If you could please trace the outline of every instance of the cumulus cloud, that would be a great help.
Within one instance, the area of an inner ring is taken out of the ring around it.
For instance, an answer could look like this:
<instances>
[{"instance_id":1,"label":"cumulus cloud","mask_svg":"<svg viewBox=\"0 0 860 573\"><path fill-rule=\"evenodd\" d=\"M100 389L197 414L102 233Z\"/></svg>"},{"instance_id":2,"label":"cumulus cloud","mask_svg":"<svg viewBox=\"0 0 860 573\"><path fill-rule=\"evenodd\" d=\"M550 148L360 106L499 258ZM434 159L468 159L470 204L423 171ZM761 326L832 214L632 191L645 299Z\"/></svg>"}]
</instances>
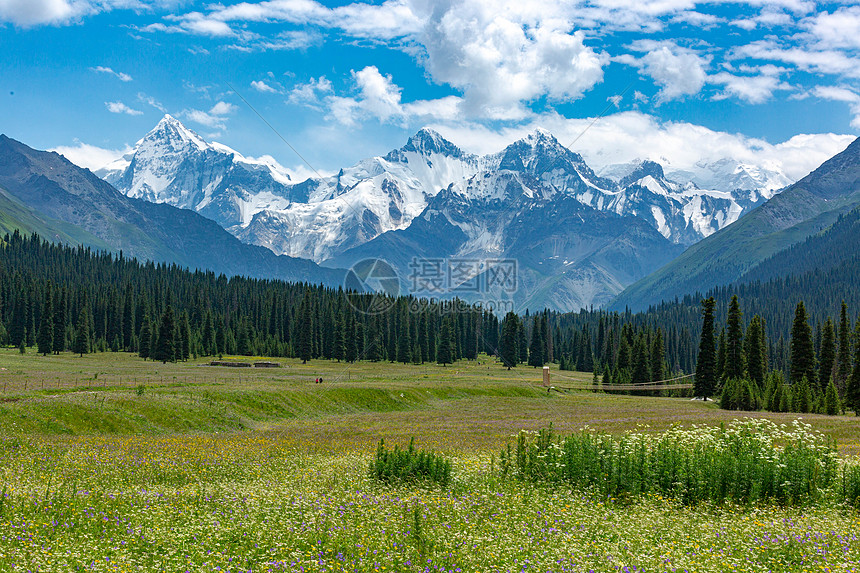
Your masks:
<instances>
[{"instance_id":1,"label":"cumulus cloud","mask_svg":"<svg viewBox=\"0 0 860 573\"><path fill-rule=\"evenodd\" d=\"M106 166L114 161L119 159L124 155L131 153L134 150L126 144L122 149L107 149L77 141L74 146L59 146L49 150L59 153L78 166L94 171Z\"/></svg>"},{"instance_id":2,"label":"cumulus cloud","mask_svg":"<svg viewBox=\"0 0 860 573\"><path fill-rule=\"evenodd\" d=\"M633 43L631 49L638 52L645 52L644 56L636 58L628 54L617 58L620 62L639 67L640 74L650 77L661 89L657 96L658 102L664 102L685 97L699 93L705 84L707 78L706 69L710 61L710 56L701 56L691 49L679 46L671 41L640 40Z\"/></svg>"},{"instance_id":3,"label":"cumulus cloud","mask_svg":"<svg viewBox=\"0 0 860 573\"><path fill-rule=\"evenodd\" d=\"M279 90L273 87L268 84L263 80L256 81L252 81L250 85L254 89L262 93L280 93Z\"/></svg>"},{"instance_id":4,"label":"cumulus cloud","mask_svg":"<svg viewBox=\"0 0 860 573\"><path fill-rule=\"evenodd\" d=\"M68 0L0 0L0 21L8 22L21 27L30 27L48 24L60 24L68 22L90 12L92 8L88 2L76 2Z\"/></svg>"},{"instance_id":5,"label":"cumulus cloud","mask_svg":"<svg viewBox=\"0 0 860 573\"><path fill-rule=\"evenodd\" d=\"M317 78L312 78L306 83L302 83L295 86L291 90L287 99L288 104L301 105L315 109L321 109L323 97L333 92L332 83L323 76Z\"/></svg>"},{"instance_id":6,"label":"cumulus cloud","mask_svg":"<svg viewBox=\"0 0 860 573\"><path fill-rule=\"evenodd\" d=\"M569 21L544 15L533 8L525 9L513 2L475 2L451 3L432 11L418 39L422 49L419 59L435 82L449 85L463 92L464 107L471 115L502 119L517 119L527 115L521 104L545 96L554 101L575 100L603 80L603 68L609 61L608 55L600 53L585 45L585 36L581 30L573 30Z\"/></svg>"},{"instance_id":7,"label":"cumulus cloud","mask_svg":"<svg viewBox=\"0 0 860 573\"><path fill-rule=\"evenodd\" d=\"M180 114L188 119L197 123L213 129L225 129L228 116L238 111L238 107L232 104L222 101L220 101L207 111L192 109L186 109Z\"/></svg>"},{"instance_id":8,"label":"cumulus cloud","mask_svg":"<svg viewBox=\"0 0 860 573\"><path fill-rule=\"evenodd\" d=\"M836 50L817 50L794 46L783 47L774 40L761 40L733 49L731 58L751 58L768 61L775 61L793 65L800 70L826 74L841 75L854 78L860 77L860 59L848 55L844 52Z\"/></svg>"},{"instance_id":9,"label":"cumulus cloud","mask_svg":"<svg viewBox=\"0 0 860 573\"><path fill-rule=\"evenodd\" d=\"M105 102L106 107L111 113L122 114L126 114L132 116L138 116L143 114L142 111L131 108L122 102L118 101L113 102Z\"/></svg>"},{"instance_id":10,"label":"cumulus cloud","mask_svg":"<svg viewBox=\"0 0 860 573\"><path fill-rule=\"evenodd\" d=\"M839 48L860 49L860 6L850 6L841 8L833 12L824 12L808 19L804 23L809 32L813 35L821 46L829 48Z\"/></svg>"},{"instance_id":11,"label":"cumulus cloud","mask_svg":"<svg viewBox=\"0 0 860 573\"><path fill-rule=\"evenodd\" d=\"M95 72L100 73L104 73L115 76L115 77L124 82L128 82L132 81L132 77L128 74L123 72L118 72L109 67L99 66L90 69Z\"/></svg>"},{"instance_id":12,"label":"cumulus cloud","mask_svg":"<svg viewBox=\"0 0 860 573\"><path fill-rule=\"evenodd\" d=\"M406 125L409 120L418 119L452 120L459 116L460 98L453 96L432 100L418 100L410 102L402 102L402 89L394 83L390 75L383 74L374 66L368 66L361 70L351 72L357 94L348 97L333 95L326 95L321 102L327 107L329 118L345 125L354 125L360 119L369 117L384 122ZM312 89L312 94L299 92L304 96L315 95L319 90L307 85L303 89ZM329 83L326 87L330 90Z\"/></svg>"},{"instance_id":13,"label":"cumulus cloud","mask_svg":"<svg viewBox=\"0 0 860 573\"><path fill-rule=\"evenodd\" d=\"M724 86L723 91L715 95L712 99L719 100L734 97L752 104L758 104L763 103L771 99L775 91L780 90L789 91L795 89L790 84L781 81L778 74L783 70L774 66L764 66L758 69L742 66L741 71L759 71L757 75L738 75L727 72L721 72L708 77L708 82Z\"/></svg>"}]
</instances>

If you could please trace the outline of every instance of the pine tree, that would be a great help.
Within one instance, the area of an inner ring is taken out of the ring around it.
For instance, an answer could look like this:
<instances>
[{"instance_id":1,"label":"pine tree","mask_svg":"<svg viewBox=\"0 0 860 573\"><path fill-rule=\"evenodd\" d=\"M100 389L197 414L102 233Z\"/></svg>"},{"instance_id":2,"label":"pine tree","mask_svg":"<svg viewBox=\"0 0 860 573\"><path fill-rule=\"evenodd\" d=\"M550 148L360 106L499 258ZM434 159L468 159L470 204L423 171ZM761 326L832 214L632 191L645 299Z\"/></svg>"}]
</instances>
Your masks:
<instances>
[{"instance_id":1,"label":"pine tree","mask_svg":"<svg viewBox=\"0 0 860 573\"><path fill-rule=\"evenodd\" d=\"M813 398L808 379L804 375L797 387L792 390L793 398L792 411L799 413L810 413L812 410L813 402Z\"/></svg>"},{"instance_id":2,"label":"pine tree","mask_svg":"<svg viewBox=\"0 0 860 573\"><path fill-rule=\"evenodd\" d=\"M699 353L696 366L694 390L697 397L708 398L713 394L716 384L716 361L714 337L714 311L716 300L711 297L702 301L702 309L703 323L699 347Z\"/></svg>"},{"instance_id":3,"label":"pine tree","mask_svg":"<svg viewBox=\"0 0 860 573\"><path fill-rule=\"evenodd\" d=\"M56 355L66 350L67 298L67 291L65 286L61 289L56 289L54 308L53 350Z\"/></svg>"},{"instance_id":4,"label":"pine tree","mask_svg":"<svg viewBox=\"0 0 860 573\"><path fill-rule=\"evenodd\" d=\"M518 325L519 319L515 312L509 311L506 316L502 325L501 347L500 351L502 363L509 369L517 365L519 355L517 346L518 342Z\"/></svg>"},{"instance_id":5,"label":"pine tree","mask_svg":"<svg viewBox=\"0 0 860 573\"><path fill-rule=\"evenodd\" d=\"M237 337L237 354L245 356L249 356L252 354L251 349L250 335L247 320L243 320L238 324Z\"/></svg>"},{"instance_id":6,"label":"pine tree","mask_svg":"<svg viewBox=\"0 0 860 573\"><path fill-rule=\"evenodd\" d=\"M733 295L729 307L727 319L726 346L726 356L723 374L723 378L742 378L744 374L744 369L745 363L743 351L743 333L742 314L737 295Z\"/></svg>"},{"instance_id":7,"label":"pine tree","mask_svg":"<svg viewBox=\"0 0 860 573\"><path fill-rule=\"evenodd\" d=\"M44 356L53 351L54 324L52 284L49 280L46 286L45 301L42 308L42 313L40 319L40 325L38 339L38 350Z\"/></svg>"},{"instance_id":8,"label":"pine tree","mask_svg":"<svg viewBox=\"0 0 860 573\"><path fill-rule=\"evenodd\" d=\"M727 338L725 329L723 328L720 332L718 339L716 366L716 379L718 382L726 379L725 372L726 372L727 352Z\"/></svg>"},{"instance_id":9,"label":"pine tree","mask_svg":"<svg viewBox=\"0 0 860 573\"><path fill-rule=\"evenodd\" d=\"M299 308L299 322L298 343L299 357L304 365L312 358L313 352L313 312L311 296L311 292L308 287L304 293L302 302Z\"/></svg>"},{"instance_id":10,"label":"pine tree","mask_svg":"<svg viewBox=\"0 0 860 573\"><path fill-rule=\"evenodd\" d=\"M72 349L74 353L78 353L81 357L86 353L90 353L90 319L87 307L82 305L79 315L76 328L74 343Z\"/></svg>"},{"instance_id":11,"label":"pine tree","mask_svg":"<svg viewBox=\"0 0 860 573\"><path fill-rule=\"evenodd\" d=\"M847 383L844 402L846 409L850 409L854 411L856 416L860 416L860 344L855 345L854 367ZM858 322L855 331L855 337L860 338L860 322Z\"/></svg>"},{"instance_id":12,"label":"pine tree","mask_svg":"<svg viewBox=\"0 0 860 573\"><path fill-rule=\"evenodd\" d=\"M152 347L151 348L152 331L152 327L149 315L147 313L143 315L143 317L141 328L139 334L138 351L139 357L146 359L151 357Z\"/></svg>"},{"instance_id":13,"label":"pine tree","mask_svg":"<svg viewBox=\"0 0 860 573\"><path fill-rule=\"evenodd\" d=\"M157 342L152 350L152 358L157 361L168 362L172 362L176 360L176 340L175 342L176 327L174 313L172 306L169 302L166 306L159 325L158 332Z\"/></svg>"},{"instance_id":14,"label":"pine tree","mask_svg":"<svg viewBox=\"0 0 860 573\"><path fill-rule=\"evenodd\" d=\"M225 322L223 316L219 314L216 322L215 345L215 354L221 355L227 352L227 335ZM150 350L154 347L150 346Z\"/></svg>"},{"instance_id":15,"label":"pine tree","mask_svg":"<svg viewBox=\"0 0 860 573\"><path fill-rule=\"evenodd\" d=\"M651 372L651 380L655 382L661 381L665 378L664 364L665 360L664 339L662 329L658 328L652 343L650 362Z\"/></svg>"},{"instance_id":16,"label":"pine tree","mask_svg":"<svg viewBox=\"0 0 860 573\"><path fill-rule=\"evenodd\" d=\"M526 338L524 322L518 319L517 322L517 345L518 357L517 359L518 363L528 363L528 346Z\"/></svg>"},{"instance_id":17,"label":"pine tree","mask_svg":"<svg viewBox=\"0 0 860 573\"><path fill-rule=\"evenodd\" d=\"M826 392L827 387L832 378L836 357L835 331L833 323L828 316L823 329L819 363L818 380L818 391L822 394Z\"/></svg>"},{"instance_id":18,"label":"pine tree","mask_svg":"<svg viewBox=\"0 0 860 573\"><path fill-rule=\"evenodd\" d=\"M358 359L360 350L363 346L363 340L357 340L356 331L356 322L352 312L347 311L344 333L344 352L345 360L350 363L354 363Z\"/></svg>"},{"instance_id":19,"label":"pine tree","mask_svg":"<svg viewBox=\"0 0 860 573\"><path fill-rule=\"evenodd\" d=\"M809 380L816 380L814 348L811 329L809 325L805 306L801 300L796 308L794 321L792 327L790 345L791 349L790 368L790 383L797 384L804 376Z\"/></svg>"},{"instance_id":20,"label":"pine tree","mask_svg":"<svg viewBox=\"0 0 860 573\"><path fill-rule=\"evenodd\" d=\"M422 364L430 359L429 344L428 321L426 312L422 312L419 318L418 333L418 345L421 353L420 360Z\"/></svg>"},{"instance_id":21,"label":"pine tree","mask_svg":"<svg viewBox=\"0 0 860 573\"><path fill-rule=\"evenodd\" d=\"M528 365L535 367L543 366L544 348L542 317L538 315L534 320L532 335L531 346L529 350Z\"/></svg>"},{"instance_id":22,"label":"pine tree","mask_svg":"<svg viewBox=\"0 0 860 573\"><path fill-rule=\"evenodd\" d=\"M640 332L634 344L633 351L633 367L631 380L633 384L645 384L651 381L651 377L649 369L649 358L650 354L644 332Z\"/></svg>"},{"instance_id":23,"label":"pine tree","mask_svg":"<svg viewBox=\"0 0 860 573\"><path fill-rule=\"evenodd\" d=\"M183 311L179 325L179 329L181 345L181 359L185 361L189 359L191 354L191 341L192 335L188 312L187 311Z\"/></svg>"},{"instance_id":24,"label":"pine tree","mask_svg":"<svg viewBox=\"0 0 860 573\"><path fill-rule=\"evenodd\" d=\"M827 415L837 415L841 409L840 399L834 382L830 380L827 386L825 397L825 405L824 410Z\"/></svg>"},{"instance_id":25,"label":"pine tree","mask_svg":"<svg viewBox=\"0 0 860 573\"><path fill-rule=\"evenodd\" d=\"M453 364L453 350L452 345L453 337L451 319L447 317L442 320L442 322L437 350L437 363L442 365Z\"/></svg>"},{"instance_id":26,"label":"pine tree","mask_svg":"<svg viewBox=\"0 0 860 573\"><path fill-rule=\"evenodd\" d=\"M410 337L408 317L404 313L399 316L398 337L396 343L396 361L404 364L411 362L411 355L410 357L412 343Z\"/></svg>"},{"instance_id":27,"label":"pine tree","mask_svg":"<svg viewBox=\"0 0 860 573\"><path fill-rule=\"evenodd\" d=\"M756 386L759 390L763 388L767 369L764 339L764 328L760 315L756 315L752 318L747 332L746 343L746 370L750 379Z\"/></svg>"},{"instance_id":28,"label":"pine tree","mask_svg":"<svg viewBox=\"0 0 860 573\"><path fill-rule=\"evenodd\" d=\"M842 301L840 316L839 333L838 331L839 343L837 358L836 377L835 382L838 390L841 392L851 374L851 328L848 316L846 302Z\"/></svg>"}]
</instances>

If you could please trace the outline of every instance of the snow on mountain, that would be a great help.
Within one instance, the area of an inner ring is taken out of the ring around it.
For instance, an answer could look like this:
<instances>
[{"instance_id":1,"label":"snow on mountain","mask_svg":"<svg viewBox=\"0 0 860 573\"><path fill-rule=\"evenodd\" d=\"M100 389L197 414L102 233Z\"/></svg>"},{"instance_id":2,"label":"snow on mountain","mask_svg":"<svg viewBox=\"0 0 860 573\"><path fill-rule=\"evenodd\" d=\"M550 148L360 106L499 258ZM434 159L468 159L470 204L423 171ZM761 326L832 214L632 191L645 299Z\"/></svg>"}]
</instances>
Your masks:
<instances>
[{"instance_id":1,"label":"snow on mountain","mask_svg":"<svg viewBox=\"0 0 860 573\"><path fill-rule=\"evenodd\" d=\"M196 211L214 220L225 227L248 224L255 213L264 209L284 209L291 203L291 182L288 174L270 156L259 159L247 158L225 145L207 142L170 115L166 115L157 125L136 144L132 152L101 170L98 174L128 196Z\"/></svg>"},{"instance_id":2,"label":"snow on mountain","mask_svg":"<svg viewBox=\"0 0 860 573\"><path fill-rule=\"evenodd\" d=\"M726 160L696 167L696 171L665 174L659 163L645 161L610 167L596 174L578 154L561 145L549 132L539 129L495 154L479 156L466 152L431 129L420 129L404 146L385 155L366 159L329 177L313 178L296 184L272 158L250 159L222 144L209 143L168 115L135 146L134 151L98 173L127 195L195 210L219 223L243 241L268 247L275 252L324 262L390 231L406 229L443 189L462 197L469 206L457 223L476 244L483 240L487 246L498 242L498 233L469 221L471 208L516 197L535 202L570 197L599 211L641 218L674 244L690 245L737 219L745 211L774 194L787 179L776 171Z\"/></svg>"}]
</instances>

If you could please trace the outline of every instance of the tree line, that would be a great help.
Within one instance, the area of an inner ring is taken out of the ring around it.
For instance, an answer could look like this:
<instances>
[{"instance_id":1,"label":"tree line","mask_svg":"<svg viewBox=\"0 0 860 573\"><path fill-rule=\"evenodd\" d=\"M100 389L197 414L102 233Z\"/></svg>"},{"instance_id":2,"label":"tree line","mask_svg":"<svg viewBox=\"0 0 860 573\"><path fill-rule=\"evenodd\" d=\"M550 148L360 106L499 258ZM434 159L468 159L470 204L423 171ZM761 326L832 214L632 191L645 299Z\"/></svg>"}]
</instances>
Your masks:
<instances>
[{"instance_id":1,"label":"tree line","mask_svg":"<svg viewBox=\"0 0 860 573\"><path fill-rule=\"evenodd\" d=\"M830 316L824 321L819 342L815 341L804 301L798 302L794 311L788 346L788 368L787 377L781 370L773 369L767 355L768 344L764 318L757 314L745 325L738 295L730 299L725 326L717 335L715 328L715 299L710 297L701 301L702 323L695 376L695 395L704 398L719 394L721 408L733 410L765 410L777 412L818 413L833 415L848 409L860 412L860 321L852 328L847 305L842 301L837 325Z\"/></svg>"}]
</instances>

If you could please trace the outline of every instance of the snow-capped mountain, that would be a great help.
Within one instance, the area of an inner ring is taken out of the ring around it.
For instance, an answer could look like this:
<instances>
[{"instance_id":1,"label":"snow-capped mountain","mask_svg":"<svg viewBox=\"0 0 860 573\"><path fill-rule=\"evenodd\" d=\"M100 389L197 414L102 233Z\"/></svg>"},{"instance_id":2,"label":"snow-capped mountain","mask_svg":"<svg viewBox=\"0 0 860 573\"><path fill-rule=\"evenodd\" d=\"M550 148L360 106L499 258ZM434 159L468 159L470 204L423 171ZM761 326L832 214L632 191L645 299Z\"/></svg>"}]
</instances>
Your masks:
<instances>
[{"instance_id":1,"label":"snow-capped mountain","mask_svg":"<svg viewBox=\"0 0 860 573\"><path fill-rule=\"evenodd\" d=\"M136 144L132 152L96 173L130 197L194 210L228 228L235 225L247 225L255 213L263 209L284 209L291 203L292 185L288 174L273 160L248 158L224 145L207 142L170 115L166 115L154 128Z\"/></svg>"},{"instance_id":2,"label":"snow-capped mountain","mask_svg":"<svg viewBox=\"0 0 860 573\"><path fill-rule=\"evenodd\" d=\"M678 254L681 250L731 223L745 211L774 194L780 176L766 169L726 162L697 166L698 172L681 173L679 179L667 175L657 162L642 161L605 170L600 177L580 155L564 147L548 132L540 129L493 154L479 156L466 152L431 129L421 129L400 148L340 170L336 175L293 182L276 163L250 159L221 144L207 142L167 115L125 158L99 172L127 195L192 209L213 219L243 241L267 247L276 253L311 259L332 266L347 266L365 256L386 256L405 273L412 256L517 257L523 266L525 281L541 295L519 301L531 305L545 304L567 310L607 302L613 295ZM721 172L725 178L719 187L702 188L697 182L715 182Z\"/></svg>"}]
</instances>

